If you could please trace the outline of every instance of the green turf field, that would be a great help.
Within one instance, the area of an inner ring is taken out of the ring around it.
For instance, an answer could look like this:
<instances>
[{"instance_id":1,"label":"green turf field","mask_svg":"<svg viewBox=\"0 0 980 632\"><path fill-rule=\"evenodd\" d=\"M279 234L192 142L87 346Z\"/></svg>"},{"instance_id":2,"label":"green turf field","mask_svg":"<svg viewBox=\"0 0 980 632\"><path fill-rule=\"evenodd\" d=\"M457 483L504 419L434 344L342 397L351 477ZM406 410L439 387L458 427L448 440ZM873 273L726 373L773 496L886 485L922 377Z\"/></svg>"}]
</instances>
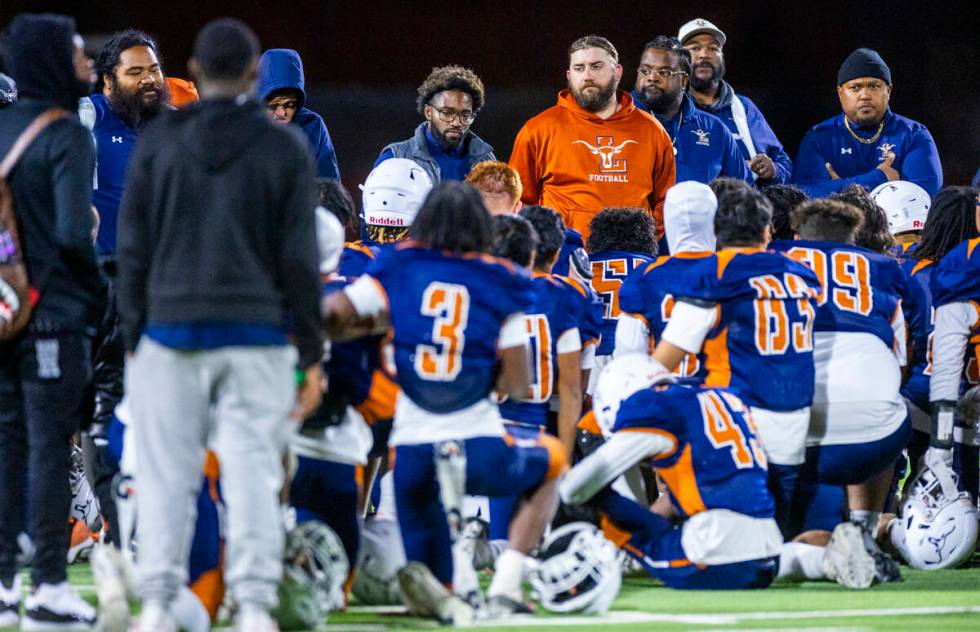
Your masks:
<instances>
[{"instance_id":1,"label":"green turf field","mask_svg":"<svg viewBox=\"0 0 980 632\"><path fill-rule=\"evenodd\" d=\"M607 629L611 632L638 630L798 629L823 630L967 630L980 631L980 567L928 573L903 568L904 582L875 587L866 591L850 591L828 583L778 584L766 590L750 591L683 592L670 590L645 577L624 578L623 588L611 612L603 617L553 617L541 615L509 621L506 625L478 625L485 630L594 630ZM349 612L331 614L325 629L338 631L436 628L437 624L388 610L364 609L352 606ZM89 598L95 600L91 574L86 564L70 566L70 579Z\"/></svg>"}]
</instances>

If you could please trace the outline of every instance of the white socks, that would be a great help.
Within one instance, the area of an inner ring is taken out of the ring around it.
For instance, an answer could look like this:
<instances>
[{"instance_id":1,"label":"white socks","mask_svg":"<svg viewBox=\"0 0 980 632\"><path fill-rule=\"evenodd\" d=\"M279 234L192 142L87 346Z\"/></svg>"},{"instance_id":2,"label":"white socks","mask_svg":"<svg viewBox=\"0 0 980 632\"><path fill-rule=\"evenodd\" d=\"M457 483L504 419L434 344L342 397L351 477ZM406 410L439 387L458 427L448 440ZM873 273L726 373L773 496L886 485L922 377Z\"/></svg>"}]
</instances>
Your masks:
<instances>
[{"instance_id":1,"label":"white socks","mask_svg":"<svg viewBox=\"0 0 980 632\"><path fill-rule=\"evenodd\" d=\"M876 535L882 512L877 512L866 510L851 510L849 514L850 521L863 527L872 535Z\"/></svg>"},{"instance_id":2,"label":"white socks","mask_svg":"<svg viewBox=\"0 0 980 632\"><path fill-rule=\"evenodd\" d=\"M813 580L829 579L823 569L822 561L824 556L824 547L797 542L788 542L783 544L780 553L778 579Z\"/></svg>"},{"instance_id":3,"label":"white socks","mask_svg":"<svg viewBox=\"0 0 980 632\"><path fill-rule=\"evenodd\" d=\"M523 598L522 581L523 568L527 556L510 547L501 553L496 561L493 579L487 593L489 597L501 595L519 602Z\"/></svg>"}]
</instances>

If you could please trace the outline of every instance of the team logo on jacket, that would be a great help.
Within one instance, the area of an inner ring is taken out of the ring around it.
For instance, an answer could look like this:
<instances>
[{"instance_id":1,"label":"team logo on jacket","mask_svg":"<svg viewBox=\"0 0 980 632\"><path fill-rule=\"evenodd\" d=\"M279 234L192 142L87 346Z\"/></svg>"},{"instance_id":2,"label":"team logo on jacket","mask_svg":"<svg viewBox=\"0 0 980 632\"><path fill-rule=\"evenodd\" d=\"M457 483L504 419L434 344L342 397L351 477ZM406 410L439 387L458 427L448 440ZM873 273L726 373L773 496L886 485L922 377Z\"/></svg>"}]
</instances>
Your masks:
<instances>
[{"instance_id":1,"label":"team logo on jacket","mask_svg":"<svg viewBox=\"0 0 980 632\"><path fill-rule=\"evenodd\" d=\"M112 136L111 139L113 143L123 143L123 137L121 136Z\"/></svg>"},{"instance_id":2,"label":"team logo on jacket","mask_svg":"<svg viewBox=\"0 0 980 632\"><path fill-rule=\"evenodd\" d=\"M849 154L853 154L853 148L848 147L844 149L842 146L841 151L841 155Z\"/></svg>"},{"instance_id":3,"label":"team logo on jacket","mask_svg":"<svg viewBox=\"0 0 980 632\"><path fill-rule=\"evenodd\" d=\"M892 154L895 147L895 145L890 143L882 143L878 148L881 153L881 160L885 160L889 154Z\"/></svg>"},{"instance_id":4,"label":"team logo on jacket","mask_svg":"<svg viewBox=\"0 0 980 632\"><path fill-rule=\"evenodd\" d=\"M627 140L616 145L613 136L598 136L595 140L597 144L593 145L586 141L580 140L572 141L572 144L580 144L586 147L592 155L599 156L599 174L622 174L628 171L628 163L626 158L616 158L628 144L639 144L635 140ZM627 182L626 176L608 176L596 174L590 174L589 179L593 180L617 182Z\"/></svg>"},{"instance_id":5,"label":"team logo on jacket","mask_svg":"<svg viewBox=\"0 0 980 632\"><path fill-rule=\"evenodd\" d=\"M704 146L710 146L710 133L703 130L699 128L699 129L691 131L698 137L696 144Z\"/></svg>"}]
</instances>

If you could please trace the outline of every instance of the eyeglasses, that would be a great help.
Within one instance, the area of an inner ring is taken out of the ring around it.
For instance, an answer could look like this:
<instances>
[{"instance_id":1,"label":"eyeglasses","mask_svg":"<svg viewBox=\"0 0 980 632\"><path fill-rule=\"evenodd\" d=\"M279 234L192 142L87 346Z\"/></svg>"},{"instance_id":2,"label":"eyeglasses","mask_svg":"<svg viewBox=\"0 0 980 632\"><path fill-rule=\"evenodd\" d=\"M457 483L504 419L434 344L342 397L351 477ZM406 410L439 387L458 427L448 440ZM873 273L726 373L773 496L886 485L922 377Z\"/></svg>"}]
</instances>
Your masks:
<instances>
[{"instance_id":1,"label":"eyeglasses","mask_svg":"<svg viewBox=\"0 0 980 632\"><path fill-rule=\"evenodd\" d=\"M678 75L688 75L684 71L678 70L674 70L667 68L660 68L640 67L637 71L639 74L647 78L652 78L653 74L663 79L668 79L673 76Z\"/></svg>"},{"instance_id":2,"label":"eyeglasses","mask_svg":"<svg viewBox=\"0 0 980 632\"><path fill-rule=\"evenodd\" d=\"M439 108L434 106L430 105L437 113L440 120L446 123L451 123L457 118L462 125L469 125L476 119L476 113L467 110L461 111L457 111L447 108Z\"/></svg>"}]
</instances>

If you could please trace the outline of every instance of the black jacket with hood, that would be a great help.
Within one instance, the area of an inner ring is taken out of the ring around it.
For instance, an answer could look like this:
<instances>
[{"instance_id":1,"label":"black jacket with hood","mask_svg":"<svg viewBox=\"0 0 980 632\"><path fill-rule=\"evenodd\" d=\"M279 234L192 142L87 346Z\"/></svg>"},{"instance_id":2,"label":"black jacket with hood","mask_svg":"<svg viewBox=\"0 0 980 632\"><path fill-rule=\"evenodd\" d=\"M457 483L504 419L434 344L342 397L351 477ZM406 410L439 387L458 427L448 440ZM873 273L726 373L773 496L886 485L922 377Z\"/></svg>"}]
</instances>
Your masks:
<instances>
[{"instance_id":1,"label":"black jacket with hood","mask_svg":"<svg viewBox=\"0 0 980 632\"><path fill-rule=\"evenodd\" d=\"M93 242L92 183L95 153L90 134L75 117L53 122L29 147L9 176L20 229L21 244L32 284L42 292L27 331L40 334L57 331L93 333L104 309L105 287L97 265ZM63 16L22 14L13 20L5 36L6 70L16 81L20 100L0 111L0 156L6 155L18 136L39 114L54 106L74 112L87 87L76 79L73 64L75 24L73 19Z\"/></svg>"},{"instance_id":2,"label":"black jacket with hood","mask_svg":"<svg viewBox=\"0 0 980 632\"><path fill-rule=\"evenodd\" d=\"M123 336L127 349L134 350L147 324L240 323L273 324L288 327L304 368L321 360L322 342L319 326L319 281L315 218L317 198L312 161L299 130L273 123L259 103L242 97L237 100L204 100L180 110L164 112L144 129L133 152L119 215L117 296Z\"/></svg>"}]
</instances>

